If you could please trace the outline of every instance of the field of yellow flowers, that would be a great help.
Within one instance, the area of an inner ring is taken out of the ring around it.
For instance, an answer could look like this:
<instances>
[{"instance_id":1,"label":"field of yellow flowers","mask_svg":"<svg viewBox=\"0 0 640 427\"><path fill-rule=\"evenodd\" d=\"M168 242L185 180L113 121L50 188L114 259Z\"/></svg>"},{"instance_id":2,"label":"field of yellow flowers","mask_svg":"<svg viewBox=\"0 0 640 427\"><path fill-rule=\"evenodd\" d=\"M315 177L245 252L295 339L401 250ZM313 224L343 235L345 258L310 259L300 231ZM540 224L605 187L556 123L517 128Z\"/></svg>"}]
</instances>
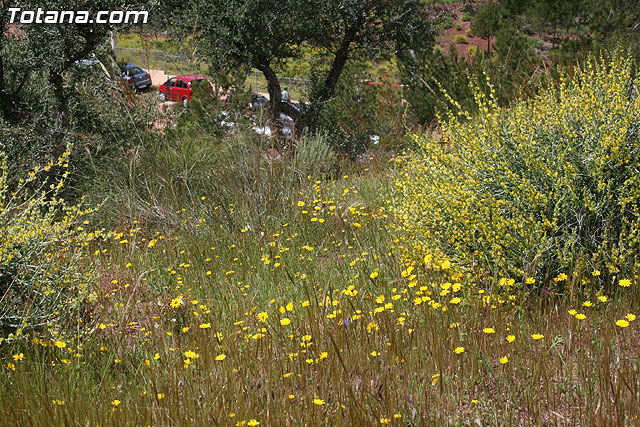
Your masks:
<instances>
[{"instance_id":1,"label":"field of yellow flowers","mask_svg":"<svg viewBox=\"0 0 640 427\"><path fill-rule=\"evenodd\" d=\"M607 192L600 200L584 192L574 198L593 201L597 213L616 206L628 216L610 216L624 224L615 260L610 247L595 238L599 252L576 237L583 229L568 227L564 241L558 223L574 224L569 214L576 205L548 204L555 196L570 199L582 188L570 157L542 143L552 135L607 146L594 162L623 175L638 164L639 98L629 62L611 66L595 65L566 85L504 112L479 95L485 114L460 123L454 114L444 121L442 137L418 136L414 152L388 162L371 161L357 171L328 180L310 176L280 194L283 213L275 217L247 209L259 195L238 194L234 203L217 204L209 194L198 194L201 216L182 208L171 213L185 227L162 231L143 219L122 221L111 230L104 230L80 207L70 207L43 192L24 201L3 189L0 231L11 238L0 244L0 283L5 296L28 306L13 313L14 324L3 322L0 412L4 425L219 425L242 426L333 425L632 425L638 423L640 392L638 314L637 223L626 224L638 215L637 174L622 180L622 189L615 190L612 175L600 174ZM23 277L34 289L20 301L9 277ZM494 141L492 175L478 162ZM588 85L605 85L611 96L587 92ZM61 209L63 216L36 214L48 205ZM509 151L512 139L518 141L524 160ZM575 112L571 122L563 120L561 103ZM618 199L603 207L610 196L623 194L626 212ZM569 174L554 176L553 159ZM574 239L572 259L561 243ZM30 206L34 220L15 214ZM513 172L522 160L530 175ZM486 179L510 178L482 186L481 171ZM536 176L535 159L549 167ZM591 160L587 148L570 147ZM25 272L15 265L43 265ZM35 242L42 243L31 253L24 249ZM590 126L601 134L581 134ZM50 315L37 327L40 312ZM51 167L64 167L64 157ZM611 232L601 239L613 242Z\"/></svg>"}]
</instances>

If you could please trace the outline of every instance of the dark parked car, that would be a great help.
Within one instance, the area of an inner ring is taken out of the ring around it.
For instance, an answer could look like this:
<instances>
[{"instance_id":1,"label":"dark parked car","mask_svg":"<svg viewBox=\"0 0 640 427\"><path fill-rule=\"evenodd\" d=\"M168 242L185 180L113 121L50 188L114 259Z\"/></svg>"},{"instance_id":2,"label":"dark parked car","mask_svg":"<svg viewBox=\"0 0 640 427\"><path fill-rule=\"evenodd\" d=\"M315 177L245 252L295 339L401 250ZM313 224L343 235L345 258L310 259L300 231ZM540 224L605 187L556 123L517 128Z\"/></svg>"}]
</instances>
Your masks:
<instances>
[{"instance_id":1,"label":"dark parked car","mask_svg":"<svg viewBox=\"0 0 640 427\"><path fill-rule=\"evenodd\" d=\"M263 108L267 106L269 102L265 96L257 93L253 93L252 95L251 102L250 102L248 107L251 109L256 109Z\"/></svg>"},{"instance_id":2,"label":"dark parked car","mask_svg":"<svg viewBox=\"0 0 640 427\"><path fill-rule=\"evenodd\" d=\"M186 106L188 102L192 99L193 94L192 89L195 89L199 85L208 85L210 89L211 87L210 83L203 76L191 74L192 75L184 75L171 78L159 87L161 101L165 101L168 100L181 102Z\"/></svg>"},{"instance_id":3,"label":"dark parked car","mask_svg":"<svg viewBox=\"0 0 640 427\"><path fill-rule=\"evenodd\" d=\"M152 81L150 75L141 68L135 65L131 64L127 64L122 70L124 79L129 86L134 89L140 91L147 88L151 86Z\"/></svg>"}]
</instances>

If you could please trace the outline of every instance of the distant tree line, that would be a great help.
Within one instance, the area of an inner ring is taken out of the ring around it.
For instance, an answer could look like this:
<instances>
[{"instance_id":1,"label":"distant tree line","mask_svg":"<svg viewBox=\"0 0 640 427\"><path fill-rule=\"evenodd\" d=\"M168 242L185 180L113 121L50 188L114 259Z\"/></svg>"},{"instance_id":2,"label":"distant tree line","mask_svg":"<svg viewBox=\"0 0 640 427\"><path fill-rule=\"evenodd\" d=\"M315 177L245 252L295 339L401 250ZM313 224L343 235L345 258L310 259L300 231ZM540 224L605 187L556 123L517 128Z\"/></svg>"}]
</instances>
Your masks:
<instances>
[{"instance_id":1,"label":"distant tree line","mask_svg":"<svg viewBox=\"0 0 640 427\"><path fill-rule=\"evenodd\" d=\"M589 56L603 50L623 49L636 58L640 60L640 9L636 1L628 0L504 0L500 1L490 0L486 2L465 2L462 8L465 13L471 16L471 35L487 39L487 48L479 50L470 46L468 58L436 49L421 62L402 68L404 82L412 88L407 95L415 121L425 124L430 123L436 118L436 113L451 105L444 95L444 90L467 111L473 112L476 106L470 84L488 90L485 76L489 76L493 85L494 95L502 105L535 94L540 84L556 75L555 66L573 66ZM542 38L551 43L543 43Z\"/></svg>"},{"instance_id":2,"label":"distant tree line","mask_svg":"<svg viewBox=\"0 0 640 427\"><path fill-rule=\"evenodd\" d=\"M572 29L576 35L584 35L600 46L611 48L621 45L629 48L637 54L640 50L640 7L635 0L503 0L499 2L491 0L479 5L472 26L473 33L484 38L495 35L502 26L527 25L541 37L545 33L550 33L553 46L557 43L561 35L565 41L569 39Z\"/></svg>"}]
</instances>

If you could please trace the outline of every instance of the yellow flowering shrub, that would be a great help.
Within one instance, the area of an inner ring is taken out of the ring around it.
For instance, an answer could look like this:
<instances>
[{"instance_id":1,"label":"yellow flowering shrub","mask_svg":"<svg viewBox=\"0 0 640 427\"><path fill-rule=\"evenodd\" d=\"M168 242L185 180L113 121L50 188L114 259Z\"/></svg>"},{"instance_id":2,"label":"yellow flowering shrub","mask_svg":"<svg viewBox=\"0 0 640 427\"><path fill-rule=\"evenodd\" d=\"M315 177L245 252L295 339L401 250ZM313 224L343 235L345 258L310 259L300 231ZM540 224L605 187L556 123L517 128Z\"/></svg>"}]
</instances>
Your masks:
<instances>
[{"instance_id":1,"label":"yellow flowering shrub","mask_svg":"<svg viewBox=\"0 0 640 427\"><path fill-rule=\"evenodd\" d=\"M69 153L65 152L59 159L29 172L27 177L18 181L15 187L9 188L6 156L0 152L0 332L2 338L18 337L27 330L48 328L55 331L70 323L70 314L77 312L79 305L87 296L88 273L84 273L79 266L82 248L91 237L82 231L82 227L74 228L74 223L84 212L77 206L68 206L59 196L68 172L64 172L61 178L52 183L41 175L50 175L53 169L66 170Z\"/></svg>"},{"instance_id":2,"label":"yellow flowering shrub","mask_svg":"<svg viewBox=\"0 0 640 427\"><path fill-rule=\"evenodd\" d=\"M621 269L637 269L640 226L640 109L639 82L632 61L616 53L609 58L589 61L571 77L561 76L559 82L542 90L536 98L502 110L494 101L492 84L486 94L475 88L479 114L474 118L459 108L450 110L442 123L442 136L413 135L415 150L399 160L405 167L395 186L396 196L393 211L398 220L396 230L406 257L414 263L446 257L484 278L511 277L532 277L544 284L564 269L591 271L598 268L611 276Z\"/></svg>"}]
</instances>

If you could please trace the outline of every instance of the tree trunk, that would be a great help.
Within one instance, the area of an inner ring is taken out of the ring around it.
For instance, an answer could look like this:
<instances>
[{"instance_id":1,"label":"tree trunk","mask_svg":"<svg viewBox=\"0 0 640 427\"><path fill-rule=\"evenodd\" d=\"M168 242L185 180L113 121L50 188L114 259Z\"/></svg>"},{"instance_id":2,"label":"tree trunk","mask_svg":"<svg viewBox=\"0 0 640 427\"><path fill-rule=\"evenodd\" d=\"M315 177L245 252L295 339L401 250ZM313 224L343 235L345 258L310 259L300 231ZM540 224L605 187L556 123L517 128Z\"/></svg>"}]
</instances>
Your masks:
<instances>
[{"instance_id":1,"label":"tree trunk","mask_svg":"<svg viewBox=\"0 0 640 427\"><path fill-rule=\"evenodd\" d=\"M487 46L487 52L490 53L491 46L490 45L490 37L491 37L490 35L487 39L488 45L487 44L488 48Z\"/></svg>"},{"instance_id":2,"label":"tree trunk","mask_svg":"<svg viewBox=\"0 0 640 427\"><path fill-rule=\"evenodd\" d=\"M277 76L268 62L253 64L255 68L262 72L268 83L268 88L273 119L278 121L280 111L290 116L296 124L297 129L304 128L310 131L316 130L318 125L318 117L323 106L334 94L340 76L348 59L351 45L357 34L359 23L354 23L353 26L346 30L344 37L336 53L331 67L323 84L315 90L311 97L311 105L302 107L299 110L293 107L290 103L282 102L280 83Z\"/></svg>"},{"instance_id":3,"label":"tree trunk","mask_svg":"<svg viewBox=\"0 0 640 427\"><path fill-rule=\"evenodd\" d=\"M335 89L340 76L348 59L348 53L351 42L350 38L345 38L335 56L332 66L322 87L318 95L318 101L325 102L329 100L335 92Z\"/></svg>"},{"instance_id":4,"label":"tree trunk","mask_svg":"<svg viewBox=\"0 0 640 427\"><path fill-rule=\"evenodd\" d=\"M301 113L297 110L289 103L282 101L281 87L277 75L268 63L259 63L253 65L262 73L267 81L268 87L270 107L271 116L271 120L276 126L278 135L282 128L282 124L280 120L280 112L284 113L291 117L296 124L301 120Z\"/></svg>"},{"instance_id":5,"label":"tree trunk","mask_svg":"<svg viewBox=\"0 0 640 427\"><path fill-rule=\"evenodd\" d=\"M313 131L317 130L319 113L323 106L334 94L340 76L348 59L349 50L353 39L357 33L355 25L347 31L343 40L334 58L331 68L323 85L315 91L313 95L311 108L305 116L305 124L309 130Z\"/></svg>"},{"instance_id":6,"label":"tree trunk","mask_svg":"<svg viewBox=\"0 0 640 427\"><path fill-rule=\"evenodd\" d=\"M50 71L49 82L53 87L54 96L57 102L57 115L60 127L55 139L54 145L52 146L49 154L52 160L58 157L66 150L65 137L70 127L70 119L67 98L64 91L62 74Z\"/></svg>"},{"instance_id":7,"label":"tree trunk","mask_svg":"<svg viewBox=\"0 0 640 427\"><path fill-rule=\"evenodd\" d=\"M274 111L276 110L278 105L282 102L281 93L281 89L278 77L277 76L269 64L257 64L256 68L263 73L268 85L269 99L271 110Z\"/></svg>"}]
</instances>

